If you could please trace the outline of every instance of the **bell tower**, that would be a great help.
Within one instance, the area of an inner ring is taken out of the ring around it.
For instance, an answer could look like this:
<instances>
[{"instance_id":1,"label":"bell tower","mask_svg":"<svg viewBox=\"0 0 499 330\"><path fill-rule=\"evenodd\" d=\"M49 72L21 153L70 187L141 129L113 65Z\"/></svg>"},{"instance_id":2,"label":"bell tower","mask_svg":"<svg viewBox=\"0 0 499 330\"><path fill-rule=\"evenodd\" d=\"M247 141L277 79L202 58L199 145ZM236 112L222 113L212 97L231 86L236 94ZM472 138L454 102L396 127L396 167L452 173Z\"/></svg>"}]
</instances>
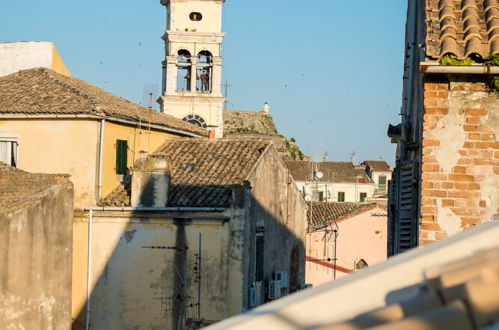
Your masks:
<instances>
[{"instance_id":1,"label":"bell tower","mask_svg":"<svg viewBox=\"0 0 499 330\"><path fill-rule=\"evenodd\" d=\"M166 55L163 64L163 72L162 95L158 100L162 112L214 131L217 138L223 137L223 105L225 100L222 94L222 61L221 52L223 39L225 35L222 31L222 8L225 0L161 0L161 4L167 8L167 22L166 31L163 37Z\"/></svg>"}]
</instances>

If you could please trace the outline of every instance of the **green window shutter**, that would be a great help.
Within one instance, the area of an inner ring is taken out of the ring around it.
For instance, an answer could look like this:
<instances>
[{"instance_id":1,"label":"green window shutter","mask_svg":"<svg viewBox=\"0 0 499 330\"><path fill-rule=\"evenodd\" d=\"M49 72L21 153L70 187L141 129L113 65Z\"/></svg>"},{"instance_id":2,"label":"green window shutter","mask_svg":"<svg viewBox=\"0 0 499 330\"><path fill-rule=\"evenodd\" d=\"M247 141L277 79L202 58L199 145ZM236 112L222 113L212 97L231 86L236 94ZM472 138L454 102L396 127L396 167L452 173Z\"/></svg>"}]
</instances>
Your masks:
<instances>
[{"instance_id":1,"label":"green window shutter","mask_svg":"<svg viewBox=\"0 0 499 330\"><path fill-rule=\"evenodd\" d=\"M117 145L116 152L116 173L124 175L127 174L127 153L128 149L127 142L126 140L117 140L116 147Z\"/></svg>"},{"instance_id":2,"label":"green window shutter","mask_svg":"<svg viewBox=\"0 0 499 330\"><path fill-rule=\"evenodd\" d=\"M365 202L365 201L367 197L367 193L360 193L360 202Z\"/></svg>"},{"instance_id":3,"label":"green window shutter","mask_svg":"<svg viewBox=\"0 0 499 330\"><path fill-rule=\"evenodd\" d=\"M338 202L344 202L345 200L345 192L338 192Z\"/></svg>"}]
</instances>

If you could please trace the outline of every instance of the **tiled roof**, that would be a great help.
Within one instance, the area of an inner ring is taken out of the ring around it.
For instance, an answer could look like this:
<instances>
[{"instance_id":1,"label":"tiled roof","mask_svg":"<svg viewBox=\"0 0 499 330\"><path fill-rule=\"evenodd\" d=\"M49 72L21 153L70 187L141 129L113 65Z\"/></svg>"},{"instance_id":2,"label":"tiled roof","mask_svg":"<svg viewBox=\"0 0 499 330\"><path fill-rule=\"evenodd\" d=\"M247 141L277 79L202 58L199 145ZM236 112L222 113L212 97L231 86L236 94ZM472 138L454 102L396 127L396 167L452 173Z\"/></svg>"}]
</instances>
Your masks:
<instances>
[{"instance_id":1,"label":"tiled roof","mask_svg":"<svg viewBox=\"0 0 499 330\"><path fill-rule=\"evenodd\" d=\"M372 181L365 172L357 169L355 167L352 162L319 162L297 161L287 161L286 164L290 171L295 181L313 181L313 170L316 166L319 171L323 173L323 177L317 181L319 182L324 183L372 183Z\"/></svg>"},{"instance_id":2,"label":"tiled roof","mask_svg":"<svg viewBox=\"0 0 499 330\"><path fill-rule=\"evenodd\" d=\"M203 136L207 135L206 130L176 118L141 106L107 92L79 79L64 76L46 68L37 68L35 69L25 70L0 78L0 114L42 115L47 114L72 115L87 115L104 116L141 122L146 128L148 123Z\"/></svg>"},{"instance_id":3,"label":"tiled roof","mask_svg":"<svg viewBox=\"0 0 499 330\"><path fill-rule=\"evenodd\" d=\"M357 203L339 202L314 202L309 208L307 213L309 230L316 230L321 229L327 226L331 221L336 220L342 217L356 213L374 208L376 204Z\"/></svg>"},{"instance_id":4,"label":"tiled roof","mask_svg":"<svg viewBox=\"0 0 499 330\"><path fill-rule=\"evenodd\" d=\"M0 208L19 202L54 185L69 182L69 175L47 174L36 174L25 172L0 162Z\"/></svg>"},{"instance_id":5,"label":"tiled roof","mask_svg":"<svg viewBox=\"0 0 499 330\"><path fill-rule=\"evenodd\" d=\"M372 171L379 172L390 172L391 170L390 166L386 161L372 160L368 160L363 162L364 165L370 167Z\"/></svg>"},{"instance_id":6,"label":"tiled roof","mask_svg":"<svg viewBox=\"0 0 499 330\"><path fill-rule=\"evenodd\" d=\"M168 206L181 207L222 207L230 205L234 186L243 184L266 149L272 145L271 139L246 139L186 139L168 140L155 152L155 158L165 155L172 161L171 182ZM130 190L129 185L123 185L117 189L101 203L105 206L130 206Z\"/></svg>"},{"instance_id":7,"label":"tiled roof","mask_svg":"<svg viewBox=\"0 0 499 330\"><path fill-rule=\"evenodd\" d=\"M426 21L427 25L426 46L426 53L427 57L438 59L443 56L451 54L460 59L476 56L483 58L488 58L495 54L499 54L499 7L498 0L426 0Z\"/></svg>"}]
</instances>

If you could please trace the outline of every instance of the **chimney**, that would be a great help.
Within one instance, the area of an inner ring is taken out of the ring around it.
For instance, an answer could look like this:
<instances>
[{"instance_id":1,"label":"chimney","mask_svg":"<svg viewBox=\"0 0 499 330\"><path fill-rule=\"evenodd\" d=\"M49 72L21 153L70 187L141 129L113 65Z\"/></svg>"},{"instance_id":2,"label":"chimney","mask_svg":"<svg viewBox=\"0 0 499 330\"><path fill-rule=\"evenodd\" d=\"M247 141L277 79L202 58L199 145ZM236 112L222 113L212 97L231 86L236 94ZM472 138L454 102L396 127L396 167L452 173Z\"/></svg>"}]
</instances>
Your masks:
<instances>
[{"instance_id":1,"label":"chimney","mask_svg":"<svg viewBox=\"0 0 499 330\"><path fill-rule=\"evenodd\" d=\"M170 183L170 177L171 163L169 157L166 155L153 155L146 158L146 155L141 153L141 157L135 164L132 177L132 184L131 201L132 207L166 207L168 200L168 195Z\"/></svg>"}]
</instances>

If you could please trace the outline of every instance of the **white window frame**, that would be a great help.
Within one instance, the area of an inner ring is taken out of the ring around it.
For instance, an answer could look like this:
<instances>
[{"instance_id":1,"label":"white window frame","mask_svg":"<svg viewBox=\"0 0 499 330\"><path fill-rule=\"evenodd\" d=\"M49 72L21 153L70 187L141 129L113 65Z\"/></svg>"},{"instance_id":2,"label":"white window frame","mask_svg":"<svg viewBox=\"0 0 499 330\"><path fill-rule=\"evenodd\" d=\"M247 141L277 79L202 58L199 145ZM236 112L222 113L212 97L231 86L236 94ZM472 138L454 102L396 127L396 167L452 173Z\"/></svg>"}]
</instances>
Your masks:
<instances>
[{"instance_id":1,"label":"white window frame","mask_svg":"<svg viewBox=\"0 0 499 330\"><path fill-rule=\"evenodd\" d=\"M19 134L5 133L0 133L0 142L12 142L16 143L16 153L15 157L16 163L16 167L19 167L20 160L19 149L20 142L20 138Z\"/></svg>"}]
</instances>

